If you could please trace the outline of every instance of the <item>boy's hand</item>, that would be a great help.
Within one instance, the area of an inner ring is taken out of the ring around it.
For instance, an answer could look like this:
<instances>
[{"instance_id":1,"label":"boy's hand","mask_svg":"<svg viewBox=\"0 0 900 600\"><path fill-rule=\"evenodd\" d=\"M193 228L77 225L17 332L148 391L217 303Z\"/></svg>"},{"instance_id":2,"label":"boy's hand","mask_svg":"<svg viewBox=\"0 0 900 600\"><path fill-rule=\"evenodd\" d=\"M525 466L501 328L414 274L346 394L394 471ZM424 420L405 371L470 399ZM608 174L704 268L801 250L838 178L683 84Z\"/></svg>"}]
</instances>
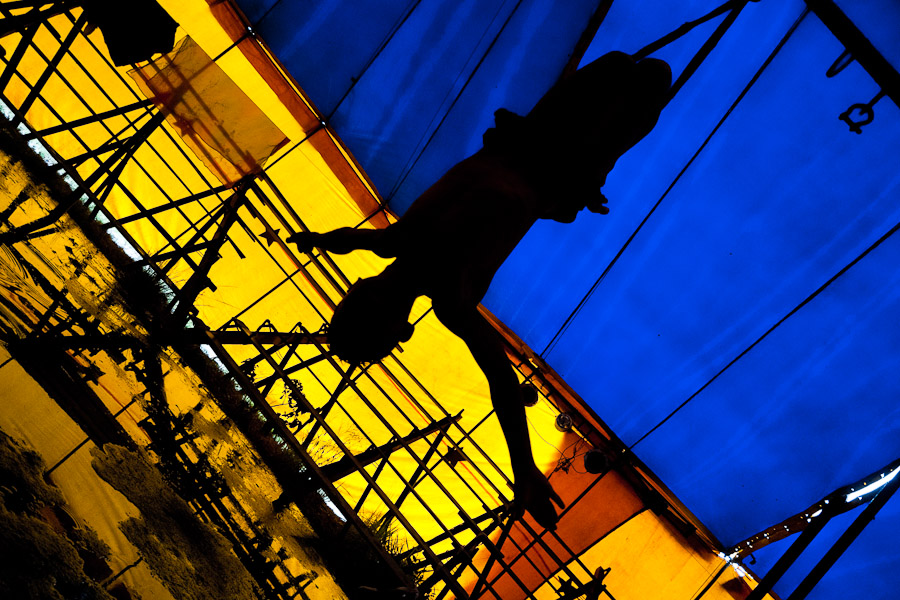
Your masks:
<instances>
[{"instance_id":1,"label":"boy's hand","mask_svg":"<svg viewBox=\"0 0 900 600\"><path fill-rule=\"evenodd\" d=\"M565 504L555 491L543 473L536 467L532 467L516 475L514 485L514 501L519 512L527 510L538 524L546 529L555 530L559 517L551 502L556 503L560 508L564 508Z\"/></svg>"},{"instance_id":2,"label":"boy's hand","mask_svg":"<svg viewBox=\"0 0 900 600\"><path fill-rule=\"evenodd\" d=\"M316 247L315 244L314 234L310 232L299 231L293 234L286 239L286 243L293 243L297 245L299 253L309 253Z\"/></svg>"}]
</instances>

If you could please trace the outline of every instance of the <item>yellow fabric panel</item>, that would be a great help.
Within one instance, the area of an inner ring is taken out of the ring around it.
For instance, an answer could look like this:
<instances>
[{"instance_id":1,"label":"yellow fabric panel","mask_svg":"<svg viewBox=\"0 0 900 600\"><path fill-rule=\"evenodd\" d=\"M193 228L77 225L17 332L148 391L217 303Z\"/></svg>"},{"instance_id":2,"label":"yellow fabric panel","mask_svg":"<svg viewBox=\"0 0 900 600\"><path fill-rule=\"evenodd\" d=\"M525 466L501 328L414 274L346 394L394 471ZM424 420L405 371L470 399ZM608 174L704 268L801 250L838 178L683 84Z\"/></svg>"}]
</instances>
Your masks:
<instances>
[{"instance_id":1,"label":"yellow fabric panel","mask_svg":"<svg viewBox=\"0 0 900 600\"><path fill-rule=\"evenodd\" d=\"M56 73L49 78L42 94L45 98L52 98L54 108L59 110L67 121L88 116L92 113L88 106L76 97L81 94L94 111L101 111L113 108L113 102L127 104L136 101L133 93L107 66L106 60L91 46L91 42L103 48L101 35L96 30L86 40L82 35L76 38L71 50L78 56L78 62L67 56L60 63ZM26 53L6 95L17 106L29 91L25 86L16 84L20 76L24 76L30 84L34 84L59 46L59 42L48 29L43 27L37 30L34 41L41 47L41 54L30 48ZM38 129L58 124L59 120L39 101L27 115L29 122ZM64 15L60 15L49 20L49 25L64 36L71 28L71 21ZM14 51L19 35L13 35L4 39L3 43L8 54ZM90 144L97 141L88 133L85 141Z\"/></svg>"},{"instance_id":2,"label":"yellow fabric panel","mask_svg":"<svg viewBox=\"0 0 900 600\"><path fill-rule=\"evenodd\" d=\"M232 38L215 18L209 5L204 0L160 0L160 4L180 24L180 31L194 39L209 56L216 59L216 64L236 82L250 98L273 122L289 139L297 141L303 138L305 132L295 117L283 104L261 75L246 58L233 44ZM175 39L182 37L179 32Z\"/></svg>"},{"instance_id":3,"label":"yellow fabric panel","mask_svg":"<svg viewBox=\"0 0 900 600\"><path fill-rule=\"evenodd\" d=\"M235 183L243 176L257 172L276 149L288 141L274 124L199 46L187 35L179 43L173 51L128 72L147 97L151 98L194 152L223 183Z\"/></svg>"},{"instance_id":4,"label":"yellow fabric panel","mask_svg":"<svg viewBox=\"0 0 900 600\"><path fill-rule=\"evenodd\" d=\"M499 597L510 600L526 598L526 590L536 590L556 571L558 565L564 564L639 512L644 509L644 504L624 478L614 471L601 477L572 468L567 471L557 471L549 478L556 490L567 505L554 533L544 532L527 514L524 520L538 536L539 540L533 544L534 537L524 523L514 522L501 549L507 567L514 573L514 577L504 572L503 565L491 561L488 551L483 550L474 558L477 565L492 565L487 581ZM469 592L473 591L476 580L475 575L469 574L462 582ZM500 537L499 531L491 537L497 544ZM527 548L527 557L519 556Z\"/></svg>"},{"instance_id":5,"label":"yellow fabric panel","mask_svg":"<svg viewBox=\"0 0 900 600\"><path fill-rule=\"evenodd\" d=\"M692 544L676 531L668 522L649 510L645 510L622 525L585 552L579 559L592 572L598 568L611 568L604 581L610 593L618 600L645 600L649 598L693 599L724 565L723 559L705 548ZM707 600L734 600L744 598L757 583L751 578L729 566L703 598ZM559 578L570 579L566 574L558 573L534 595L539 600L549 600L558 598L555 588L559 588ZM587 582L585 570L572 563L570 570Z\"/></svg>"},{"instance_id":6,"label":"yellow fabric panel","mask_svg":"<svg viewBox=\"0 0 900 600\"><path fill-rule=\"evenodd\" d=\"M326 130L321 130L277 162L273 160L266 173L280 190L294 205L304 222L311 230L318 231L330 230L342 226L355 226L364 220L367 215L362 212L355 199L343 184L334 174L332 165L323 158L313 143L321 137L328 137ZM367 227L373 227L370 222Z\"/></svg>"},{"instance_id":7,"label":"yellow fabric panel","mask_svg":"<svg viewBox=\"0 0 900 600\"><path fill-rule=\"evenodd\" d=\"M472 435L481 452L470 441L462 440L458 429L451 428L450 437L458 443L468 460L452 468L445 463L438 464L433 472L441 486L429 477L417 485L416 491L427 503L430 511L411 495L403 505L403 511L414 523L425 540L444 531L440 524L452 526L459 522L458 511L462 509L473 518L484 512L484 502L494 506L499 493L510 499L512 494L504 478L490 464L495 464L511 479L508 450L497 420L492 416L479 426ZM450 334L430 312L417 326L413 337L402 345L403 352L395 355L412 371L415 377L438 401L451 416L462 411L461 428L469 432L491 409L487 383L462 341ZM394 360L389 358L384 363L397 377L403 387L414 393L412 399L382 375L380 367L372 367L369 371L376 384L362 382L359 386L401 435L426 424L426 414L437 421L445 414L421 392L410 376L406 376ZM562 434L555 429L552 415L544 408L528 408L535 458L539 467L548 472L555 465L558 457L557 447L562 446ZM418 468L418 462L404 450L392 455L392 463L406 479ZM362 402L352 402L347 404L352 415L363 422L368 431L378 420ZM405 486L395 474L385 472L378 481L392 499L396 499ZM353 476L341 481L342 488L355 498L366 487L363 477ZM385 509L380 500L371 497L365 509L373 513L383 513ZM412 445L422 457L429 443L423 440ZM438 451L440 456L446 454L452 446L444 440ZM397 407L387 400L381 390L388 391ZM390 437L386 436L375 443L385 443ZM436 457L431 459L430 466L435 464Z\"/></svg>"}]
</instances>

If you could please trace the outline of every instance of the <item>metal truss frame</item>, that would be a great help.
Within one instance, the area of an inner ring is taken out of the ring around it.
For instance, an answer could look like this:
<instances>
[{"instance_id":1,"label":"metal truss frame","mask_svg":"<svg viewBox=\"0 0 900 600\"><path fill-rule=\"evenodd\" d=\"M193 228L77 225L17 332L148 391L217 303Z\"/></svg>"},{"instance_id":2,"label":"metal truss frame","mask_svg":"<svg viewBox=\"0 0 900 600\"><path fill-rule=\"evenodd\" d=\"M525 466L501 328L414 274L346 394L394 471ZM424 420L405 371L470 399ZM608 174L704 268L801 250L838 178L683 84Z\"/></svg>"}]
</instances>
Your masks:
<instances>
[{"instance_id":1,"label":"metal truss frame","mask_svg":"<svg viewBox=\"0 0 900 600\"><path fill-rule=\"evenodd\" d=\"M171 447L187 471L199 477L196 456L188 450L191 437L175 417L168 419L159 356L160 348L207 345L274 432L307 467L305 472L380 556L402 586L410 581L357 514L368 497L377 497L386 510L384 518L398 523L414 543L403 556L418 559L428 574L419 588L442 598L452 592L456 598L496 597L491 584L504 573L518 583L527 597L534 598L510 567L516 560L532 561L526 551L537 544L570 581L563 597L577 598L594 584L588 568L555 532L535 532L511 510L511 492L490 482L509 479L459 422L460 415L451 415L395 354L390 361L354 371L340 365L323 345L324 335L298 326L288 332L278 332L267 322L252 330L239 320L242 310L227 325L212 331L196 317L195 300L206 286L215 289L209 275L225 243L242 252L228 234L235 225L249 231L246 213L267 232L306 230L305 225L265 169L226 186L207 177L197 159L181 149L190 173L181 173L167 165L184 190L165 189L139 157L142 152L161 158L157 143L165 139L182 149L153 103L137 94L126 103L115 103L80 59L73 46L77 40L102 57L111 73L126 81L103 53L82 31L83 20L75 3L62 3L51 10L40 11L41 3L7 2L0 6L0 34L17 40L13 55L1 58L0 95L15 78L30 88L26 99L17 106L2 96L24 141L35 142L57 162L51 167L67 178L73 190L45 215L29 223L0 232L0 243L11 249L36 237L56 233L58 220L77 205L84 206L106 232L114 232L142 256L131 265L149 269L173 292L168 323L143 340L107 332L60 289L33 269L32 275L53 300L36 321L23 314L22 319L33 324L26 342L78 354L84 350L106 349L112 357L127 349L143 357L131 365L160 411L144 424L150 429L176 431ZM305 299L312 292L332 307L351 282L325 253L295 258L296 270L284 277ZM253 541L245 532L253 527L229 497L207 494L197 500L205 517L223 526L245 564L254 566ZM437 464L461 461L478 454L492 474L470 461L469 468L492 487L481 491L457 474L470 493L479 499L484 512L473 516L433 472ZM295 373L315 368L332 368L342 379L324 406L312 406L296 386ZM266 395L276 382L295 390L299 408L313 428L301 439L267 400ZM167 204L146 208L121 177L126 165L136 167L164 193ZM377 441L342 404L340 395L351 388L392 437ZM371 449L356 454L347 447L327 419L332 411L342 411L363 433ZM63 82L79 100L90 116L67 116L44 91L51 78ZM58 67L64 59L77 67L108 101L103 107L92 106ZM404 502L414 497L440 526L442 533L426 540L403 511ZM341 449L342 459L321 466L309 455L309 442L320 432ZM136 241L125 226L140 222L151 226L168 242L165 248L149 251ZM255 381L228 351L234 345L255 349L252 365L264 365L272 374ZM360 388L361 381L374 385L396 413L405 416L404 430L380 413L378 407ZM515 522L530 532L534 540L511 557L499 551ZM368 484L359 498L345 498L334 484L351 473L359 473ZM19 72L25 51L35 52L47 65L32 83ZM53 135L70 134L84 149L75 156L63 156L54 148ZM28 113L35 105L54 116L60 123L38 131L29 125ZM261 577L268 595L279 599L299 592L280 585L269 568ZM177 235L161 225L158 216L176 210L190 223L186 230ZM129 214L116 214L105 203L114 189L128 197L137 210ZM370 369L379 369L411 404L405 409L373 377ZM429 506L435 502L453 502L458 512L458 521L444 524ZM109 136L105 143L89 144L78 133L85 126L102 126ZM388 471L404 483L401 494L393 499L378 482ZM411 476L404 476L391 461L399 452L413 459L417 467ZM167 276L179 260L190 266L192 275L180 286ZM56 48L45 49L35 42L35 31L43 26L59 41ZM479 577L471 596L457 583L462 571L472 568ZM416 488L425 479L442 491L440 498L426 498ZM565 394L543 380L542 394L557 405ZM491 553L487 566L477 567L472 558L480 547ZM203 215L197 222L186 218L185 207L201 206ZM523 361L519 366L524 377L538 381L536 370ZM549 537L573 559L559 558L545 539ZM430 416L426 426L416 426L409 412ZM204 180L204 189L190 189L187 176ZM315 348L312 358L298 359L297 348ZM489 534L500 529L500 541L492 542ZM499 566L500 575L487 576Z\"/></svg>"}]
</instances>

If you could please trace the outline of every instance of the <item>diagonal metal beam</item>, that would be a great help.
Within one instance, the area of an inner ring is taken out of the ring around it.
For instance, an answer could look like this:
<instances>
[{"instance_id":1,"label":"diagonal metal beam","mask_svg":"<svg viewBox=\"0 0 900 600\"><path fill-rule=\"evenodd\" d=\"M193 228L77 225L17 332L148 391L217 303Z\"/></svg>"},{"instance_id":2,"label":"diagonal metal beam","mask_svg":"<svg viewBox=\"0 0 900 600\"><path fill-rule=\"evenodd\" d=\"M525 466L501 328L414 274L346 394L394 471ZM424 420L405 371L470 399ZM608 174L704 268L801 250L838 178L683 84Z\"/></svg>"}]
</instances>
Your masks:
<instances>
[{"instance_id":1,"label":"diagonal metal beam","mask_svg":"<svg viewBox=\"0 0 900 600\"><path fill-rule=\"evenodd\" d=\"M19 41L9 60L7 61L3 71L0 75L0 94L4 91L9 84L27 50L32 43L39 25L31 25L21 32L22 36Z\"/></svg>"},{"instance_id":2,"label":"diagonal metal beam","mask_svg":"<svg viewBox=\"0 0 900 600\"><path fill-rule=\"evenodd\" d=\"M67 212L80 200L84 193L84 189L89 189L105 175L112 177L110 173L121 172L117 165L127 162L138 148L164 119L162 113L157 113L134 134L125 140L83 183L83 187L76 188L62 201L45 215L31 222L0 234L0 245L10 245L24 239L30 234L54 222Z\"/></svg>"},{"instance_id":3,"label":"diagonal metal beam","mask_svg":"<svg viewBox=\"0 0 900 600\"><path fill-rule=\"evenodd\" d=\"M81 28L87 21L85 13L82 13L78 18L71 29L60 43L60 46L34 85L25 99L20 105L12 121L12 126L15 127L23 120L25 115L40 95L49 78L56 72L59 65L62 60L69 51L70 47L81 32Z\"/></svg>"},{"instance_id":4,"label":"diagonal metal beam","mask_svg":"<svg viewBox=\"0 0 900 600\"><path fill-rule=\"evenodd\" d=\"M441 433L435 441L439 440L453 422L458 422L462 414L460 414L437 421L422 429L416 429L401 439L394 439L378 447L372 448L355 455L355 461L346 456L335 462L321 467L323 472L333 481L347 476L357 471L357 464L363 468L375 462L381 458L386 457L405 446L437 432ZM402 501L398 500L395 504L399 506Z\"/></svg>"},{"instance_id":5,"label":"diagonal metal beam","mask_svg":"<svg viewBox=\"0 0 900 600\"><path fill-rule=\"evenodd\" d=\"M875 517L900 486L900 477L893 477L875 496L816 565L791 594L787 600L804 600L835 563Z\"/></svg>"},{"instance_id":6,"label":"diagonal metal beam","mask_svg":"<svg viewBox=\"0 0 900 600\"><path fill-rule=\"evenodd\" d=\"M246 201L247 185L240 185L236 191L225 204L222 220L200 262L189 279L179 291L175 313L176 319L183 319L193 305L202 290L210 285L209 272L213 265L219 258L219 252L224 244L231 226L237 221L239 211Z\"/></svg>"},{"instance_id":7,"label":"diagonal metal beam","mask_svg":"<svg viewBox=\"0 0 900 600\"><path fill-rule=\"evenodd\" d=\"M133 222L151 217L156 215L203 199L227 191L233 187L230 185L221 185L209 189L150 209L146 209L132 215L115 219L104 225L103 228L106 229L117 227Z\"/></svg>"},{"instance_id":8,"label":"diagonal metal beam","mask_svg":"<svg viewBox=\"0 0 900 600\"><path fill-rule=\"evenodd\" d=\"M110 118L124 115L132 111L143 109L147 112L154 106L153 101L148 99L94 114L89 116L62 123L58 125L45 128L43 130L31 132L22 136L23 139L27 141L32 139L44 137L86 125L100 122Z\"/></svg>"},{"instance_id":9,"label":"diagonal metal beam","mask_svg":"<svg viewBox=\"0 0 900 600\"><path fill-rule=\"evenodd\" d=\"M80 2L73 0L64 0L56 3L46 2L6 2L3 8L7 15L0 20L0 38L4 37L13 33L20 32L31 26L37 25L80 4ZM33 10L17 15L11 15L6 11L33 6ZM37 9L38 6L52 4L50 8L42 11Z\"/></svg>"}]
</instances>

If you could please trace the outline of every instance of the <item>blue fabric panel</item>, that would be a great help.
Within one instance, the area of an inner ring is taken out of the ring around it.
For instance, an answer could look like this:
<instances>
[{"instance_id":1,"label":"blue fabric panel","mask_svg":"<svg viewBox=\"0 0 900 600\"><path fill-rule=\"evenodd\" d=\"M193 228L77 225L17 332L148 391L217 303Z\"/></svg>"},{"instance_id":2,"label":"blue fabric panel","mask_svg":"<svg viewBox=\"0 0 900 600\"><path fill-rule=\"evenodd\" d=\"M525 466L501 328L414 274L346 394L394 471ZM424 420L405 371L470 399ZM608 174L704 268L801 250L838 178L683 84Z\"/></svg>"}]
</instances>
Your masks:
<instances>
[{"instance_id":1,"label":"blue fabric panel","mask_svg":"<svg viewBox=\"0 0 900 600\"><path fill-rule=\"evenodd\" d=\"M493 124L492 115L500 107L526 112L549 89L558 77L596 5L593 1L526 0L519 2L491 0L471 0L455 3L423 1L358 83L332 118L332 123L393 209L401 215L415 198L453 165L480 148L482 132Z\"/></svg>"},{"instance_id":2,"label":"blue fabric panel","mask_svg":"<svg viewBox=\"0 0 900 600\"><path fill-rule=\"evenodd\" d=\"M259 22L273 6L280 3L279 0L240 0L238 4L251 24L255 26L259 24Z\"/></svg>"},{"instance_id":3,"label":"blue fabric panel","mask_svg":"<svg viewBox=\"0 0 900 600\"><path fill-rule=\"evenodd\" d=\"M443 115L448 109L515 5L501 0L466 0L458 3L424 2L416 9L385 50L365 73L335 114L332 123L383 196L388 198Z\"/></svg>"},{"instance_id":4,"label":"blue fabric panel","mask_svg":"<svg viewBox=\"0 0 900 600\"><path fill-rule=\"evenodd\" d=\"M733 544L801 510L832 491L884 466L900 455L900 413L895 409L900 383L894 376L899 370L900 333L894 325L900 320L900 273L885 270L885 264L900 262L900 235L864 259L823 294L798 312L637 448L655 470L726 544Z\"/></svg>"},{"instance_id":5,"label":"blue fabric panel","mask_svg":"<svg viewBox=\"0 0 900 600\"><path fill-rule=\"evenodd\" d=\"M351 2L317 2L294 0L283 0L274 4L261 21L257 22L256 29L324 116L330 115L379 49L414 1L408 0L355 0ZM248 12L256 3L243 0L238 4ZM393 86L386 93L396 92ZM262 15L258 9L252 13Z\"/></svg>"},{"instance_id":6,"label":"blue fabric panel","mask_svg":"<svg viewBox=\"0 0 900 600\"><path fill-rule=\"evenodd\" d=\"M900 154L900 114L887 103L863 135L852 134L836 116L852 103L878 90L858 65L829 80L823 74L842 48L821 24L809 17L640 233L547 358L628 444L636 441L760 335L900 219L896 162L886 158ZM900 289L896 265L900 257L900 240L890 240L789 321L635 450L724 543L732 544L800 510L835 488L900 457L900 419L893 409L900 384L886 373L897 371L900 339L891 324L900 319ZM545 317L548 302L520 299L513 311L487 304L520 334L541 319L552 322L551 333L600 272L623 238L673 178L672 153L683 163L700 142L685 123L699 123L704 136L710 129L706 107L681 106L675 101L657 130L617 166L617 181L608 186L613 211L607 218L590 215L584 220L612 224L600 233L575 229L553 225L544 248L580 233L583 259L571 261L592 275L558 286L541 272L538 282L568 304L554 319ZM517 253L504 270L517 270L514 291L550 256ZM625 205L625 219L616 213L624 196L642 209L633 215ZM549 326L543 324L529 342L540 348ZM711 79L716 84L730 73L719 67ZM736 96L716 90L711 96Z\"/></svg>"},{"instance_id":7,"label":"blue fabric panel","mask_svg":"<svg viewBox=\"0 0 900 600\"><path fill-rule=\"evenodd\" d=\"M526 112L556 81L597 4L594 0L466 0L458 2L393 0L317 3L284 0L280 2L239 2L251 18L266 15L255 27L355 155L381 194L389 199L394 210L402 213L412 200L454 164L479 149L482 132L491 125L493 112L500 107Z\"/></svg>"}]
</instances>

